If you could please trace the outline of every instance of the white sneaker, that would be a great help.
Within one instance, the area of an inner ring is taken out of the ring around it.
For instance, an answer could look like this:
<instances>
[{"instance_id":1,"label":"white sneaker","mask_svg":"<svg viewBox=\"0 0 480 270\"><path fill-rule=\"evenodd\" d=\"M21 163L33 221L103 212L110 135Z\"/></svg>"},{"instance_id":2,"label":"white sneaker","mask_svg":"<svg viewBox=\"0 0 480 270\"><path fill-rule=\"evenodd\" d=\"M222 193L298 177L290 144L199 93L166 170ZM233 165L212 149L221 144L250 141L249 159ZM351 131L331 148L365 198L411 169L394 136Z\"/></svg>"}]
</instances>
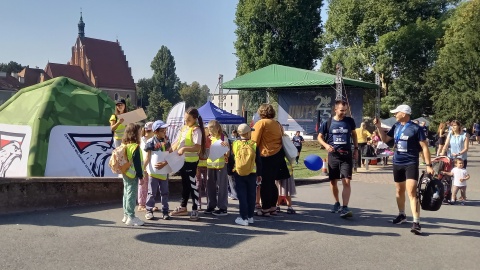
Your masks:
<instances>
[{"instance_id":1,"label":"white sneaker","mask_svg":"<svg viewBox=\"0 0 480 270\"><path fill-rule=\"evenodd\" d=\"M126 222L125 224L128 226L143 226L144 224L143 220L142 222L138 217L129 218L131 217L129 217Z\"/></svg>"},{"instance_id":2,"label":"white sneaker","mask_svg":"<svg viewBox=\"0 0 480 270\"><path fill-rule=\"evenodd\" d=\"M248 226L248 221L246 218L245 220L240 217L237 217L235 221L236 224L244 226Z\"/></svg>"},{"instance_id":3,"label":"white sneaker","mask_svg":"<svg viewBox=\"0 0 480 270\"><path fill-rule=\"evenodd\" d=\"M249 224L253 224L254 222L253 216L252 218L248 218L248 222Z\"/></svg>"},{"instance_id":4,"label":"white sneaker","mask_svg":"<svg viewBox=\"0 0 480 270\"><path fill-rule=\"evenodd\" d=\"M153 212L148 212L145 214L145 218L148 220L152 220L154 217Z\"/></svg>"},{"instance_id":5,"label":"white sneaker","mask_svg":"<svg viewBox=\"0 0 480 270\"><path fill-rule=\"evenodd\" d=\"M126 222L128 218L127 215L124 215L124 216L122 220L123 224L124 223Z\"/></svg>"}]
</instances>

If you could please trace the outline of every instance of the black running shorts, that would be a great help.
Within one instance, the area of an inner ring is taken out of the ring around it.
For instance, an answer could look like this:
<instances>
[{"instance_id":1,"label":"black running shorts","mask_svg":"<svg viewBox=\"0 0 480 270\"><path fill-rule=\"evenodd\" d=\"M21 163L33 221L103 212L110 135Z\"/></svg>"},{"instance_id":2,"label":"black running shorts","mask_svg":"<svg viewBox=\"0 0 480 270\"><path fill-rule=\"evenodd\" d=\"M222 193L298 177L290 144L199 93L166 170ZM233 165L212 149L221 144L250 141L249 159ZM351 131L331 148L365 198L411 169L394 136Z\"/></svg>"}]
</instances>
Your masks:
<instances>
[{"instance_id":1,"label":"black running shorts","mask_svg":"<svg viewBox=\"0 0 480 270\"><path fill-rule=\"evenodd\" d=\"M336 152L332 153L328 153L328 164L329 180L343 179L344 178L352 179L353 163L352 153L350 152L345 155L341 155Z\"/></svg>"},{"instance_id":2,"label":"black running shorts","mask_svg":"<svg viewBox=\"0 0 480 270\"><path fill-rule=\"evenodd\" d=\"M419 164L402 165L398 165L394 164L393 169L394 181L398 183L407 181L405 180L408 179L413 179L418 181L419 175Z\"/></svg>"}]
</instances>

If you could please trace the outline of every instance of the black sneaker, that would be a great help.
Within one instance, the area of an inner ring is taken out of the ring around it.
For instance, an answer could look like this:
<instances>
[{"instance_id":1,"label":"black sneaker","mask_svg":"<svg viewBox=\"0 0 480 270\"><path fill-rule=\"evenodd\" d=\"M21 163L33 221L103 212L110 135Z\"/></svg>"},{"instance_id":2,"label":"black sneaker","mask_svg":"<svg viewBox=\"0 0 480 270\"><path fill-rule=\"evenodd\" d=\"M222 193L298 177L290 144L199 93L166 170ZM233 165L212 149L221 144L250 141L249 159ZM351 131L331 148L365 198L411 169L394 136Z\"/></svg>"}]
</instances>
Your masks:
<instances>
[{"instance_id":1,"label":"black sneaker","mask_svg":"<svg viewBox=\"0 0 480 270\"><path fill-rule=\"evenodd\" d=\"M353 212L346 206L344 207L343 207L340 213L340 217L344 218L351 217L353 216Z\"/></svg>"},{"instance_id":2,"label":"black sneaker","mask_svg":"<svg viewBox=\"0 0 480 270\"><path fill-rule=\"evenodd\" d=\"M212 208L207 208L204 212L204 214L212 214L214 211L214 209Z\"/></svg>"},{"instance_id":3,"label":"black sneaker","mask_svg":"<svg viewBox=\"0 0 480 270\"><path fill-rule=\"evenodd\" d=\"M162 219L165 220L170 220L171 218L168 213L167 211L167 213L163 213Z\"/></svg>"},{"instance_id":4,"label":"black sneaker","mask_svg":"<svg viewBox=\"0 0 480 270\"><path fill-rule=\"evenodd\" d=\"M417 222L413 222L411 230L411 232L417 235L420 235L421 233L421 227L419 223Z\"/></svg>"},{"instance_id":5,"label":"black sneaker","mask_svg":"<svg viewBox=\"0 0 480 270\"><path fill-rule=\"evenodd\" d=\"M216 216L224 216L228 215L228 214L227 210L223 210L219 209L220 210L213 211L212 214Z\"/></svg>"},{"instance_id":6,"label":"black sneaker","mask_svg":"<svg viewBox=\"0 0 480 270\"><path fill-rule=\"evenodd\" d=\"M405 222L407 222L406 215L402 214L400 214L391 222L394 224L401 224Z\"/></svg>"},{"instance_id":7,"label":"black sneaker","mask_svg":"<svg viewBox=\"0 0 480 270\"><path fill-rule=\"evenodd\" d=\"M338 202L336 202L331 210L331 213L337 213L341 211L340 203Z\"/></svg>"}]
</instances>

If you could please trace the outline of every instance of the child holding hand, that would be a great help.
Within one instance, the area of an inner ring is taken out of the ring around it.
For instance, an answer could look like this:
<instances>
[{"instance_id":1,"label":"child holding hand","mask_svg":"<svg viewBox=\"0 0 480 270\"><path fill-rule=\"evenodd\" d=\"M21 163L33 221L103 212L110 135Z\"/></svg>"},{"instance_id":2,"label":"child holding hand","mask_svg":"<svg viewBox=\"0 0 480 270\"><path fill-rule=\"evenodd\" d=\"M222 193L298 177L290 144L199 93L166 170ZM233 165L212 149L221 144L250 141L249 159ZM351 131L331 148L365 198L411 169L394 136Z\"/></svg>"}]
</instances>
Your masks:
<instances>
[{"instance_id":1,"label":"child holding hand","mask_svg":"<svg viewBox=\"0 0 480 270\"><path fill-rule=\"evenodd\" d=\"M453 176L452 196L451 199L450 204L455 204L456 200L456 195L460 189L462 201L460 205L464 205L467 197L466 196L466 189L467 185L466 181L470 179L470 176L467 171L463 166L464 164L462 159L458 158L456 159L455 160L455 168L454 168L449 172L442 171L442 174Z\"/></svg>"}]
</instances>

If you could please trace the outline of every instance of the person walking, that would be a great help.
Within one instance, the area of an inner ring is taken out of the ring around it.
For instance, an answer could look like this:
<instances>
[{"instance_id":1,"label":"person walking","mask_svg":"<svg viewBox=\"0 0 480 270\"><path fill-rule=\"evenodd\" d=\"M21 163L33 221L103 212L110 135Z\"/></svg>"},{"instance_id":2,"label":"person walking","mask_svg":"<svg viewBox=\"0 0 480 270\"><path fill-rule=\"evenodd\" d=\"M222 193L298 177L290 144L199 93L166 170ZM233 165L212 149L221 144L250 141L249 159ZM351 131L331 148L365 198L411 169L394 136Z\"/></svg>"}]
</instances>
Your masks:
<instances>
[{"instance_id":1,"label":"person walking","mask_svg":"<svg viewBox=\"0 0 480 270\"><path fill-rule=\"evenodd\" d=\"M294 145L297 149L298 153L296 157L296 163L298 166L298 162L302 148L302 145L304 141L304 138L300 135L300 131L297 131L295 135L292 139Z\"/></svg>"},{"instance_id":2,"label":"person walking","mask_svg":"<svg viewBox=\"0 0 480 270\"><path fill-rule=\"evenodd\" d=\"M362 122L359 128L355 129L355 132L357 137L359 150L358 153L357 163L357 167L360 168L362 164L362 155L364 147L367 145L367 139L371 137L372 136L370 132L366 129L366 124L363 122Z\"/></svg>"},{"instance_id":3,"label":"person walking","mask_svg":"<svg viewBox=\"0 0 480 270\"><path fill-rule=\"evenodd\" d=\"M410 106L406 105L400 105L390 112L394 114L397 122L392 127L387 134L381 132L381 124L378 118L374 118L374 123L379 131L380 136L382 141L386 143L393 139L394 141L393 176L396 188L396 200L399 211L398 216L392 220L393 224L401 224L407 221L405 210L405 192L408 192L413 219L413 223L411 228L411 232L418 235L421 234L420 217L420 208L419 201L417 197L417 187L419 175L419 155L420 147L424 155L428 173L433 175L433 170L431 162L430 154L423 129L417 124L410 120L411 110Z\"/></svg>"},{"instance_id":4,"label":"person walking","mask_svg":"<svg viewBox=\"0 0 480 270\"><path fill-rule=\"evenodd\" d=\"M478 119L473 125L472 130L474 136L475 134L475 138L478 144L480 144L480 125Z\"/></svg>"},{"instance_id":5,"label":"person walking","mask_svg":"<svg viewBox=\"0 0 480 270\"><path fill-rule=\"evenodd\" d=\"M446 139L445 145L442 150L442 155L446 154L448 148L447 156L453 161L456 158L461 158L463 161L463 168L467 168L468 161L467 160L467 153L469 149L469 137L466 132L462 130L462 124L457 120L452 120L451 123L452 131L448 135Z\"/></svg>"},{"instance_id":6,"label":"person walking","mask_svg":"<svg viewBox=\"0 0 480 270\"><path fill-rule=\"evenodd\" d=\"M344 218L353 216L353 212L349 209L348 205L351 193L351 183L353 167L353 158L358 159L358 145L357 136L355 130L356 125L353 118L346 116L348 106L347 102L338 99L335 103L335 115L327 121L323 122L320 128L320 131L317 138L319 142L328 152L328 168L330 184L335 203L331 211L333 213L340 213L340 216ZM341 180L343 185L342 196L342 200L343 206L340 208L339 193L337 182ZM355 148L352 154L351 140Z\"/></svg>"}]
</instances>

